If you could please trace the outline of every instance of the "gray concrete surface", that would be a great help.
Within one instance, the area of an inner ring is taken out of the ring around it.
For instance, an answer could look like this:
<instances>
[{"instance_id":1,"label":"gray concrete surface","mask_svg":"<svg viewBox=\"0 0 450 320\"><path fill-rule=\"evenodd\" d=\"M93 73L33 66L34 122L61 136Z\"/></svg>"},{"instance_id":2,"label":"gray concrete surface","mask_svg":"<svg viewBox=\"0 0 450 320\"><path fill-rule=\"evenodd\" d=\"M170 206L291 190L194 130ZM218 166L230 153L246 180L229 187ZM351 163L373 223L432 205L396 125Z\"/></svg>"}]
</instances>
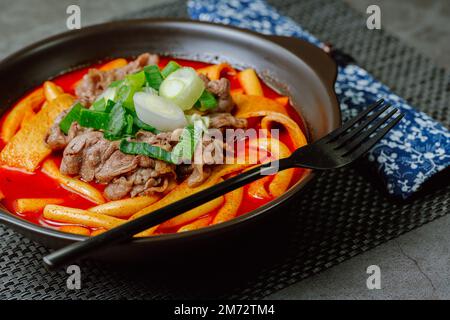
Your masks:
<instances>
[{"instance_id":1,"label":"gray concrete surface","mask_svg":"<svg viewBox=\"0 0 450 320\"><path fill-rule=\"evenodd\" d=\"M275 299L436 299L450 299L450 216L446 216L328 270L282 290L268 297ZM70 4L79 4L82 9L82 25L86 25L105 21L114 16L148 6L164 0L130 0L126 1L110 0L80 1L70 0L0 0L0 59L20 48L37 40L66 30L66 7ZM450 1L444 0L431 1L345 0L363 13L368 4L379 4L382 10L382 26L433 58L441 65L450 67L450 57L448 53L450 42L448 21L450 21ZM370 265L378 265L381 269L381 290L368 290L366 286L366 268Z\"/></svg>"},{"instance_id":2,"label":"gray concrete surface","mask_svg":"<svg viewBox=\"0 0 450 320\"><path fill-rule=\"evenodd\" d=\"M432 57L435 63L450 69L450 1L446 0L343 0L355 9L365 14L367 7L372 4L378 5L381 10L381 27L386 30L394 34L405 42L421 51L422 53Z\"/></svg>"},{"instance_id":3,"label":"gray concrete surface","mask_svg":"<svg viewBox=\"0 0 450 320\"><path fill-rule=\"evenodd\" d=\"M116 16L155 4L164 2L164 0L130 0L126 1L110 0L96 0L92 1L86 0L0 0L0 58L15 51L21 47L52 35L67 31L66 22L67 17L66 10L69 5L74 4L79 5L81 9L81 20L82 26L104 22Z\"/></svg>"}]
</instances>

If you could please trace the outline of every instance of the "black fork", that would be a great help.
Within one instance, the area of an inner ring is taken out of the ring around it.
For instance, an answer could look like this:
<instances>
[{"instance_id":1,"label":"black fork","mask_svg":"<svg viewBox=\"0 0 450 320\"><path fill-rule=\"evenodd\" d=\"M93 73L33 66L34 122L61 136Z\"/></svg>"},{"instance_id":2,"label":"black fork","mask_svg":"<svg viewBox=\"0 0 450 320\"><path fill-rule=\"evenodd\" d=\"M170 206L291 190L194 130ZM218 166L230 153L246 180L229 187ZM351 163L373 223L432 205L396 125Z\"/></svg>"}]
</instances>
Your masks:
<instances>
[{"instance_id":1,"label":"black fork","mask_svg":"<svg viewBox=\"0 0 450 320\"><path fill-rule=\"evenodd\" d=\"M384 100L379 100L342 126L315 142L298 149L288 159L293 162L295 167L299 167L324 170L338 168L346 165L356 160L368 151L390 130L400 121L403 115L398 113L398 109L393 108L386 115L386 111L391 107L389 104L384 104Z\"/></svg>"},{"instance_id":2,"label":"black fork","mask_svg":"<svg viewBox=\"0 0 450 320\"><path fill-rule=\"evenodd\" d=\"M67 246L44 257L44 262L48 269L53 269L68 264L106 246L131 239L135 234L157 225L207 202L265 176L269 173L273 173L274 167L279 171L296 167L324 170L338 168L351 163L356 160L368 151L391 129L400 121L403 116L395 107L386 114L391 105L385 105L383 100L379 100L354 118L347 122L342 126L319 140L296 150L290 157L281 159L275 163L271 162L252 169L211 187L141 217L133 220L99 235Z\"/></svg>"}]
</instances>

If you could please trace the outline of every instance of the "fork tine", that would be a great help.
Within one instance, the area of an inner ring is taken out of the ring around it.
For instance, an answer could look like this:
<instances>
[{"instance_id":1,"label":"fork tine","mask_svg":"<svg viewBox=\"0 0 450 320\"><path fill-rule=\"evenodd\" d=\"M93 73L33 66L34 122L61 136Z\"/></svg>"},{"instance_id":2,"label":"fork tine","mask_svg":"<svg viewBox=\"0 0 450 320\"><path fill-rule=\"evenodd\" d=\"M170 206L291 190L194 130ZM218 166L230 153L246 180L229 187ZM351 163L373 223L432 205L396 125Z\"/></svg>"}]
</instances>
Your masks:
<instances>
[{"instance_id":1,"label":"fork tine","mask_svg":"<svg viewBox=\"0 0 450 320\"><path fill-rule=\"evenodd\" d=\"M323 138L321 139L325 139L322 141L328 142L335 139L337 137L346 131L353 126L362 119L368 114L375 109L384 102L384 99L380 99L374 103L365 110L352 119L348 121L342 126L336 129L327 135Z\"/></svg>"},{"instance_id":2,"label":"fork tine","mask_svg":"<svg viewBox=\"0 0 450 320\"><path fill-rule=\"evenodd\" d=\"M360 132L366 128L367 128L370 123L371 123L387 110L391 105L387 104L369 117L369 118L360 124L355 128L351 130L346 134L344 135L335 142L333 142L337 144L335 148L336 149L340 148L342 146L353 138Z\"/></svg>"},{"instance_id":3,"label":"fork tine","mask_svg":"<svg viewBox=\"0 0 450 320\"><path fill-rule=\"evenodd\" d=\"M349 153L354 149L360 145L365 139L369 138L371 134L372 134L381 126L385 123L396 113L397 113L398 109L395 108L385 116L376 121L373 125L366 130L362 132L348 144L344 145L345 150L344 155L348 154Z\"/></svg>"},{"instance_id":4,"label":"fork tine","mask_svg":"<svg viewBox=\"0 0 450 320\"><path fill-rule=\"evenodd\" d=\"M376 133L377 134L362 144L355 150L346 155L346 156L351 157L351 161L355 160L364 154L368 151L388 133L404 116L403 114L399 114L398 116L394 118L391 122Z\"/></svg>"}]
</instances>

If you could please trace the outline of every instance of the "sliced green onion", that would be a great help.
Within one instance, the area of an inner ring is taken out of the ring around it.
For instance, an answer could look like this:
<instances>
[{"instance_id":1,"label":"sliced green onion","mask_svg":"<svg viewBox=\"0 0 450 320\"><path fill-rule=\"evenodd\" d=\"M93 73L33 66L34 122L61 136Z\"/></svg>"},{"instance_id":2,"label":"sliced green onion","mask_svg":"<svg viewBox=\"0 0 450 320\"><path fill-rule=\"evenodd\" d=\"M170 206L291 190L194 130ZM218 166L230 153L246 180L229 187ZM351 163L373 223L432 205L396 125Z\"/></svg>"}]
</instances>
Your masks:
<instances>
[{"instance_id":1,"label":"sliced green onion","mask_svg":"<svg viewBox=\"0 0 450 320\"><path fill-rule=\"evenodd\" d=\"M116 102L112 101L113 100L108 100L106 104L106 107L104 112L109 113L110 113L114 106L115 106Z\"/></svg>"},{"instance_id":2,"label":"sliced green onion","mask_svg":"<svg viewBox=\"0 0 450 320\"><path fill-rule=\"evenodd\" d=\"M148 93L154 95L158 95L158 91L152 88L152 87L147 86L143 88L142 91L143 92Z\"/></svg>"},{"instance_id":3,"label":"sliced green onion","mask_svg":"<svg viewBox=\"0 0 450 320\"><path fill-rule=\"evenodd\" d=\"M98 109L94 109L94 105L95 105L98 103L96 102L101 103L101 100L105 99L104 100L105 105L106 107L106 102L109 100L115 101L116 94L117 92L117 88L112 87L108 87L107 89L103 91L103 93L99 95L91 108L92 109L96 110ZM101 110L97 110L100 111L102 111Z\"/></svg>"},{"instance_id":4,"label":"sliced green onion","mask_svg":"<svg viewBox=\"0 0 450 320\"><path fill-rule=\"evenodd\" d=\"M135 92L139 90L141 88L135 88L125 84L122 84L118 89L117 97L117 101L123 104L123 106L127 108L129 110L133 110L134 106L132 98Z\"/></svg>"},{"instance_id":5,"label":"sliced green onion","mask_svg":"<svg viewBox=\"0 0 450 320\"><path fill-rule=\"evenodd\" d=\"M163 80L163 77L157 65L151 65L145 67L144 70L148 86L158 91Z\"/></svg>"},{"instance_id":6,"label":"sliced green onion","mask_svg":"<svg viewBox=\"0 0 450 320\"><path fill-rule=\"evenodd\" d=\"M177 63L174 61L170 61L163 69L161 72L162 76L165 78L166 78L172 73L182 67Z\"/></svg>"},{"instance_id":7,"label":"sliced green onion","mask_svg":"<svg viewBox=\"0 0 450 320\"><path fill-rule=\"evenodd\" d=\"M144 142L132 142L124 139L121 142L119 147L120 151L126 154L139 155L143 155L160 160L167 162L172 163L171 152L165 150L157 146L154 146Z\"/></svg>"},{"instance_id":8,"label":"sliced green onion","mask_svg":"<svg viewBox=\"0 0 450 320\"><path fill-rule=\"evenodd\" d=\"M109 127L110 117L108 113L103 112L85 108L79 103L77 103L60 123L60 127L63 132L67 134L73 122L77 122L81 126L87 128L92 128L96 130L105 130Z\"/></svg>"},{"instance_id":9,"label":"sliced green onion","mask_svg":"<svg viewBox=\"0 0 450 320\"><path fill-rule=\"evenodd\" d=\"M123 83L118 87L117 94L117 101L122 103L126 100L127 100L130 95L132 94L131 90L131 86L130 86L125 83Z\"/></svg>"},{"instance_id":10,"label":"sliced green onion","mask_svg":"<svg viewBox=\"0 0 450 320\"><path fill-rule=\"evenodd\" d=\"M151 132L156 134L160 132L160 131L153 127L145 123L138 118L137 114L133 114L133 121L135 128L136 126L138 130L143 130Z\"/></svg>"},{"instance_id":11,"label":"sliced green onion","mask_svg":"<svg viewBox=\"0 0 450 320\"><path fill-rule=\"evenodd\" d=\"M125 80L116 80L118 81L114 81L108 86L111 88L115 88L120 86L124 81Z\"/></svg>"},{"instance_id":12,"label":"sliced green onion","mask_svg":"<svg viewBox=\"0 0 450 320\"><path fill-rule=\"evenodd\" d=\"M125 78L125 82L127 82L130 86L137 87L141 87L145 85L146 79L145 72L143 71L141 71L139 72L127 75Z\"/></svg>"},{"instance_id":13,"label":"sliced green onion","mask_svg":"<svg viewBox=\"0 0 450 320\"><path fill-rule=\"evenodd\" d=\"M131 136L129 135L133 135L134 131L134 120L132 115L128 114L127 116L126 114L126 121L125 134Z\"/></svg>"},{"instance_id":14,"label":"sliced green onion","mask_svg":"<svg viewBox=\"0 0 450 320\"><path fill-rule=\"evenodd\" d=\"M127 75L123 83L117 88L116 101L121 102L126 109L130 110L134 110L133 96L137 92L141 90L145 83L146 79L144 71L133 74Z\"/></svg>"},{"instance_id":15,"label":"sliced green onion","mask_svg":"<svg viewBox=\"0 0 450 320\"><path fill-rule=\"evenodd\" d=\"M60 128L63 133L68 134L70 128L73 122L78 121L81 109L85 109L83 105L80 104L82 103L76 103L71 109L68 113L62 120L59 125Z\"/></svg>"},{"instance_id":16,"label":"sliced green onion","mask_svg":"<svg viewBox=\"0 0 450 320\"><path fill-rule=\"evenodd\" d=\"M192 117L193 123L187 126L183 131L180 137L178 144L173 148L172 153L172 162L176 164L184 163L189 164L193 157L197 146L202 140L203 134L207 132L209 124L209 117L199 117Z\"/></svg>"},{"instance_id":17,"label":"sliced green onion","mask_svg":"<svg viewBox=\"0 0 450 320\"><path fill-rule=\"evenodd\" d=\"M209 118L207 117L201 117L201 119L195 120L193 125L194 127L194 144L195 142L194 151L196 146L199 142L203 140L203 134L208 132L209 122Z\"/></svg>"},{"instance_id":18,"label":"sliced green onion","mask_svg":"<svg viewBox=\"0 0 450 320\"><path fill-rule=\"evenodd\" d=\"M205 89L197 102L195 106L198 110L203 112L209 110L214 109L216 108L218 104L217 100L214 95L210 92L206 90Z\"/></svg>"},{"instance_id":19,"label":"sliced green onion","mask_svg":"<svg viewBox=\"0 0 450 320\"><path fill-rule=\"evenodd\" d=\"M77 120L78 124L83 127L88 128L92 128L96 130L104 130L108 128L109 120L110 119L108 114L103 112L96 111L83 108L85 109L80 110L79 117Z\"/></svg>"},{"instance_id":20,"label":"sliced green onion","mask_svg":"<svg viewBox=\"0 0 450 320\"><path fill-rule=\"evenodd\" d=\"M109 132L104 132L104 138L111 141L116 141L121 139L124 137L121 135L116 135Z\"/></svg>"},{"instance_id":21,"label":"sliced green onion","mask_svg":"<svg viewBox=\"0 0 450 320\"><path fill-rule=\"evenodd\" d=\"M180 139L176 146L172 149L172 162L178 164L184 162L190 161L194 153L195 147L196 142L194 138L194 125L190 125L183 129L181 134Z\"/></svg>"},{"instance_id":22,"label":"sliced green onion","mask_svg":"<svg viewBox=\"0 0 450 320\"><path fill-rule=\"evenodd\" d=\"M108 139L112 140L120 138L123 132L127 125L127 116L125 108L123 107L121 103L117 103L113 108L109 116L109 121L107 126L105 135Z\"/></svg>"},{"instance_id":23,"label":"sliced green onion","mask_svg":"<svg viewBox=\"0 0 450 320\"><path fill-rule=\"evenodd\" d=\"M172 73L162 82L159 92L161 96L170 100L180 107L183 110L189 110L201 96L205 88L204 83L193 68L183 67Z\"/></svg>"},{"instance_id":24,"label":"sliced green onion","mask_svg":"<svg viewBox=\"0 0 450 320\"><path fill-rule=\"evenodd\" d=\"M106 108L106 102L104 98L100 98L102 99L97 99L92 105L90 108L91 110L100 111L104 111Z\"/></svg>"},{"instance_id":25,"label":"sliced green onion","mask_svg":"<svg viewBox=\"0 0 450 320\"><path fill-rule=\"evenodd\" d=\"M139 119L146 124L162 131L171 131L176 129L185 127L187 124L183 111L175 104L169 100L159 96L144 92L137 92L134 96L135 111Z\"/></svg>"},{"instance_id":26,"label":"sliced green onion","mask_svg":"<svg viewBox=\"0 0 450 320\"><path fill-rule=\"evenodd\" d=\"M186 115L186 118L189 125L194 125L198 126L200 125L204 132L207 132L210 122L210 118L207 116L202 116L199 114L195 113L191 115Z\"/></svg>"},{"instance_id":27,"label":"sliced green onion","mask_svg":"<svg viewBox=\"0 0 450 320\"><path fill-rule=\"evenodd\" d=\"M90 109L92 110L109 113L112 109L114 107L115 103L113 100L107 100L107 103L104 97L100 100L97 100L91 107Z\"/></svg>"}]
</instances>

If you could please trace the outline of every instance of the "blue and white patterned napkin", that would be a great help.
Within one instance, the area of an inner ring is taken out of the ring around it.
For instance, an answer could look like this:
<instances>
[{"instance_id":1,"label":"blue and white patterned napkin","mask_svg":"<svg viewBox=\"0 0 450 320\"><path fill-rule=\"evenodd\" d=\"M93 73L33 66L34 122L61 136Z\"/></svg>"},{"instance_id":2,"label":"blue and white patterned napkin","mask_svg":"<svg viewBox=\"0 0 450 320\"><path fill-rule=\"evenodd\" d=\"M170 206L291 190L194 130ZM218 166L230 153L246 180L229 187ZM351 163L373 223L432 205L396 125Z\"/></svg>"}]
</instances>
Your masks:
<instances>
[{"instance_id":1,"label":"blue and white patterned napkin","mask_svg":"<svg viewBox=\"0 0 450 320\"><path fill-rule=\"evenodd\" d=\"M399 108L405 116L399 124L379 143L368 153L368 158L376 167L390 194L406 198L416 191L430 177L448 167L450 163L450 132L444 127L425 114L414 109L403 99L391 92L389 88L372 77L366 70L352 64L339 68L335 89L340 103L344 121L354 116L366 107L377 100L382 98L387 102ZM189 0L188 5L188 11L192 19L232 25L262 33L298 37L319 46L323 46L321 42L289 18L281 15L263 0Z\"/></svg>"}]
</instances>

